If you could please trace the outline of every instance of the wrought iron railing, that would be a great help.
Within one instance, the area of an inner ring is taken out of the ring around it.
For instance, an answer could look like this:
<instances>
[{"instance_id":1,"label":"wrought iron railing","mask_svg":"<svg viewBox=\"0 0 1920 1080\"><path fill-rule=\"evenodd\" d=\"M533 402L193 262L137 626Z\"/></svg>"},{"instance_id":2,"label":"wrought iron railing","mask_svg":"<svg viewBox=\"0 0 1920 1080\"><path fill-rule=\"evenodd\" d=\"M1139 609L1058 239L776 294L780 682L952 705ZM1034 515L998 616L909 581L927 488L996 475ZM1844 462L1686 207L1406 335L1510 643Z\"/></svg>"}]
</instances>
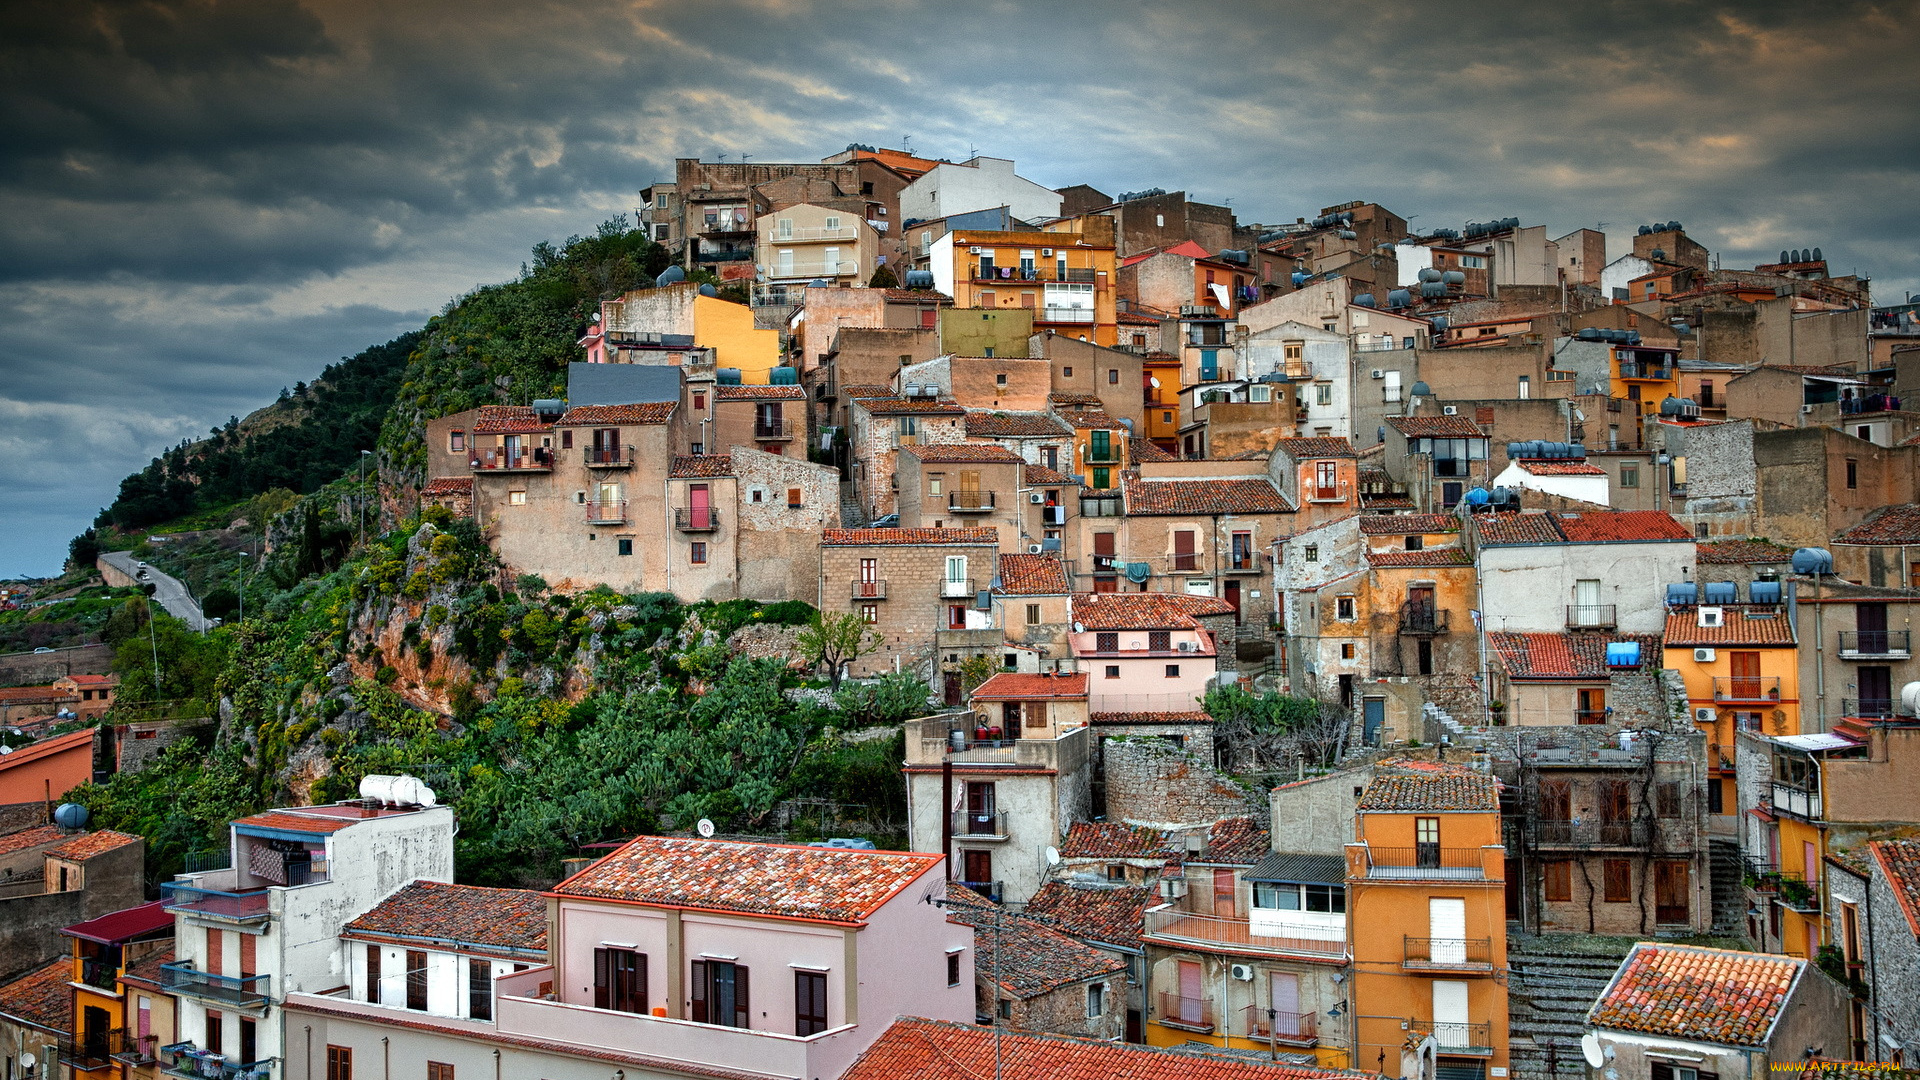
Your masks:
<instances>
[{"instance_id":1,"label":"wrought iron railing","mask_svg":"<svg viewBox=\"0 0 1920 1080\"><path fill-rule=\"evenodd\" d=\"M888 582L884 579L856 580L851 582L850 598L854 600L877 599L886 599L888 594Z\"/></svg>"},{"instance_id":2,"label":"wrought iron railing","mask_svg":"<svg viewBox=\"0 0 1920 1080\"><path fill-rule=\"evenodd\" d=\"M1873 631L1839 631L1840 651L1843 658L1856 657L1903 657L1910 654L1910 631L1877 630Z\"/></svg>"},{"instance_id":3,"label":"wrought iron railing","mask_svg":"<svg viewBox=\"0 0 1920 1080\"><path fill-rule=\"evenodd\" d=\"M1778 702L1781 697L1781 679L1777 676L1720 676L1713 679L1714 698L1718 702Z\"/></svg>"},{"instance_id":4,"label":"wrought iron railing","mask_svg":"<svg viewBox=\"0 0 1920 1080\"><path fill-rule=\"evenodd\" d=\"M1007 834L1007 812L985 811L954 811L951 815L951 828L953 835L963 837L982 837L1005 838Z\"/></svg>"},{"instance_id":5,"label":"wrought iron railing","mask_svg":"<svg viewBox=\"0 0 1920 1080\"><path fill-rule=\"evenodd\" d=\"M1878 719L1891 718L1894 714L1892 697L1884 698L1842 698L1841 703L1841 714L1845 716Z\"/></svg>"},{"instance_id":6,"label":"wrought iron railing","mask_svg":"<svg viewBox=\"0 0 1920 1080\"><path fill-rule=\"evenodd\" d=\"M674 510L675 526L677 530L684 532L711 532L719 529L720 519L719 511L712 507L681 507Z\"/></svg>"},{"instance_id":7,"label":"wrought iron railing","mask_svg":"<svg viewBox=\"0 0 1920 1080\"><path fill-rule=\"evenodd\" d=\"M950 492L948 498L948 508L950 512L962 513L991 511L996 508L996 493L991 491L966 490Z\"/></svg>"},{"instance_id":8,"label":"wrought iron railing","mask_svg":"<svg viewBox=\"0 0 1920 1080\"><path fill-rule=\"evenodd\" d=\"M766 441L791 439L793 435L793 422L786 419L774 419L772 420L756 420L754 426L754 439Z\"/></svg>"},{"instance_id":9,"label":"wrought iron railing","mask_svg":"<svg viewBox=\"0 0 1920 1080\"><path fill-rule=\"evenodd\" d=\"M1477 848L1459 849L1420 844L1412 847L1365 847L1368 877L1374 879L1424 880L1429 879L1460 880L1484 880L1484 852Z\"/></svg>"},{"instance_id":10,"label":"wrought iron railing","mask_svg":"<svg viewBox=\"0 0 1920 1080\"><path fill-rule=\"evenodd\" d=\"M169 992L240 1008L262 1007L269 1003L271 976L266 974L232 976L201 971L185 963L162 964L162 986Z\"/></svg>"},{"instance_id":11,"label":"wrought iron railing","mask_svg":"<svg viewBox=\"0 0 1920 1080\"><path fill-rule=\"evenodd\" d=\"M552 467L552 452L544 448L533 448L513 455L501 450L480 450L469 453L469 468L476 471L550 471Z\"/></svg>"},{"instance_id":12,"label":"wrought iron railing","mask_svg":"<svg viewBox=\"0 0 1920 1080\"><path fill-rule=\"evenodd\" d=\"M1492 963L1491 938L1445 938L1404 936L1404 963L1442 965L1483 965Z\"/></svg>"},{"instance_id":13,"label":"wrought iron railing","mask_svg":"<svg viewBox=\"0 0 1920 1080\"><path fill-rule=\"evenodd\" d=\"M1241 1010L1245 1037L1252 1039L1271 1039L1293 1045L1308 1045L1317 1041L1317 1014L1281 1011L1250 1005Z\"/></svg>"},{"instance_id":14,"label":"wrought iron railing","mask_svg":"<svg viewBox=\"0 0 1920 1080\"><path fill-rule=\"evenodd\" d=\"M1408 1028L1417 1040L1431 1034L1441 1052L1454 1051L1491 1051L1491 1025L1483 1023L1440 1022L1428 1020L1410 1020Z\"/></svg>"},{"instance_id":15,"label":"wrought iron railing","mask_svg":"<svg viewBox=\"0 0 1920 1080\"><path fill-rule=\"evenodd\" d=\"M1215 1025L1214 1012L1211 1003L1204 998L1186 997L1177 993L1159 992L1158 996L1158 1010L1154 1019L1164 1024L1172 1024L1183 1028L1206 1031L1212 1031Z\"/></svg>"},{"instance_id":16,"label":"wrought iron railing","mask_svg":"<svg viewBox=\"0 0 1920 1080\"><path fill-rule=\"evenodd\" d=\"M583 462L590 467L603 468L624 468L633 466L635 458L635 449L632 445L624 447L589 447L582 450Z\"/></svg>"},{"instance_id":17,"label":"wrought iron railing","mask_svg":"<svg viewBox=\"0 0 1920 1080\"><path fill-rule=\"evenodd\" d=\"M1573 604L1566 607L1566 626L1571 629L1592 628L1610 628L1616 626L1616 606L1611 604Z\"/></svg>"},{"instance_id":18,"label":"wrought iron railing","mask_svg":"<svg viewBox=\"0 0 1920 1080\"><path fill-rule=\"evenodd\" d=\"M1410 601L1402 604L1400 611L1400 632L1408 634L1440 634L1450 632L1450 610L1438 608L1435 604Z\"/></svg>"}]
</instances>

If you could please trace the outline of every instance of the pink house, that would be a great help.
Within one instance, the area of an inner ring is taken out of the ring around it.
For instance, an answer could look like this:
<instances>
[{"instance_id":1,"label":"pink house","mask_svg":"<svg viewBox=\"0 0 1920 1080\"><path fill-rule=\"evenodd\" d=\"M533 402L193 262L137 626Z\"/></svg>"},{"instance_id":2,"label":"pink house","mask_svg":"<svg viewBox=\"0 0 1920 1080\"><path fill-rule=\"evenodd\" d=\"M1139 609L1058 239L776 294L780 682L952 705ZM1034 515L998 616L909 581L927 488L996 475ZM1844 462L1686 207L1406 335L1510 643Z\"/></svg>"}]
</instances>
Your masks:
<instances>
[{"instance_id":1,"label":"pink house","mask_svg":"<svg viewBox=\"0 0 1920 1080\"><path fill-rule=\"evenodd\" d=\"M1072 596L1072 618L1068 644L1079 671L1088 674L1089 712L1184 711L1194 709L1218 673L1216 633L1201 620L1211 618L1231 622L1234 609L1227 601L1210 597L1168 593L1085 593Z\"/></svg>"}]
</instances>

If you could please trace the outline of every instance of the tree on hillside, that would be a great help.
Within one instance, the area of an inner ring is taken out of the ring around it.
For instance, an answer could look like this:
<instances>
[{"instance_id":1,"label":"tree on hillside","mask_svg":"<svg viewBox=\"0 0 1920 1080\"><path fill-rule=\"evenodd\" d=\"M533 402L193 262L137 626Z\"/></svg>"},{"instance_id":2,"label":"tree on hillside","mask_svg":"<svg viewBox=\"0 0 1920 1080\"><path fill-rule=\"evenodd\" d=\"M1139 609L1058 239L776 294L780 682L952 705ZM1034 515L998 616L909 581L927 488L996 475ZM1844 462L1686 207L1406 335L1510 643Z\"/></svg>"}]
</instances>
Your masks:
<instances>
[{"instance_id":1,"label":"tree on hillside","mask_svg":"<svg viewBox=\"0 0 1920 1080\"><path fill-rule=\"evenodd\" d=\"M867 283L869 288L897 288L901 285L891 268L883 264L877 268Z\"/></svg>"},{"instance_id":2,"label":"tree on hillside","mask_svg":"<svg viewBox=\"0 0 1920 1080\"><path fill-rule=\"evenodd\" d=\"M90 527L72 539L69 546L69 555L70 565L75 569L91 568L97 562L101 550L96 529Z\"/></svg>"},{"instance_id":3,"label":"tree on hillside","mask_svg":"<svg viewBox=\"0 0 1920 1080\"><path fill-rule=\"evenodd\" d=\"M837 690L843 676L843 668L862 656L874 652L884 641L857 614L815 612L810 622L796 634L796 643L807 662L814 667L823 663L828 666L830 686Z\"/></svg>"}]
</instances>

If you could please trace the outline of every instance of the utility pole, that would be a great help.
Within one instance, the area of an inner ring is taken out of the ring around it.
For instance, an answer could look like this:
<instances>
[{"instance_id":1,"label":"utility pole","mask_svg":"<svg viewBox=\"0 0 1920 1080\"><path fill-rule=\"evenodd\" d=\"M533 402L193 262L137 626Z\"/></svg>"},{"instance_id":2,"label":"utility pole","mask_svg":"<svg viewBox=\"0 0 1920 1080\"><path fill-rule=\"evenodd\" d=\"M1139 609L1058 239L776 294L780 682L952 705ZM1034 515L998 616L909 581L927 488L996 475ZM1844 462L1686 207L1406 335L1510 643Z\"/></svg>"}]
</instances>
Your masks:
<instances>
[{"instance_id":1,"label":"utility pole","mask_svg":"<svg viewBox=\"0 0 1920 1080\"><path fill-rule=\"evenodd\" d=\"M361 450L359 460L360 475L359 488L359 537L361 546L365 545L365 534L364 525L366 494L364 470L366 459L372 451Z\"/></svg>"}]
</instances>

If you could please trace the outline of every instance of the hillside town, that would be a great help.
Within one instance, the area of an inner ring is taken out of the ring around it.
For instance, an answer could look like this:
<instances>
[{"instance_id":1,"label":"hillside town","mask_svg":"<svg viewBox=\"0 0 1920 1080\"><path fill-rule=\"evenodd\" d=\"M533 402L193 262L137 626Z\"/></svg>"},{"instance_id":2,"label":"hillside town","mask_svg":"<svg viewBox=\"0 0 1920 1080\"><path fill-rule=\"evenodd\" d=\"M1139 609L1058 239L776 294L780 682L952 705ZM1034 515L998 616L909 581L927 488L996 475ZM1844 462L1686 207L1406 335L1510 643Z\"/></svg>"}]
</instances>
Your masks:
<instances>
[{"instance_id":1,"label":"hillside town","mask_svg":"<svg viewBox=\"0 0 1920 1080\"><path fill-rule=\"evenodd\" d=\"M469 523L500 570L559 596L664 594L682 604L805 605L825 636L827 690L913 676L927 699L876 734L900 748L888 782L905 794L904 851L856 835L797 841L759 830L653 825L577 842L561 877L527 889L468 883L455 871L463 822L436 789L464 780L406 762L228 821L223 843L162 870L152 838L97 824L73 791L154 760L179 733L179 712L121 707L132 676L43 647L0 703L0 1077L219 1080L1134 1078L1494 1080L1741 1080L1920 1064L1920 500L1920 303L1875 304L1868 279L1831 272L1818 236L1755 267L1727 266L1677 220L1567 231L1510 216L1421 231L1393 209L1358 199L1260 223L1178 191L1043 187L1002 158L951 161L855 144L815 162L677 160L672 176L639 189L633 224L670 262L651 284L599 300L551 397L501 382L489 403L423 417L424 451L356 504L363 547L400 519ZM388 663L436 632L426 570L406 616L341 625L369 643L340 670L380 682L438 738L456 723L444 662ZM415 536L392 565L432 566L440 540ZM106 585L139 588L135 576L102 559Z\"/></svg>"}]
</instances>

